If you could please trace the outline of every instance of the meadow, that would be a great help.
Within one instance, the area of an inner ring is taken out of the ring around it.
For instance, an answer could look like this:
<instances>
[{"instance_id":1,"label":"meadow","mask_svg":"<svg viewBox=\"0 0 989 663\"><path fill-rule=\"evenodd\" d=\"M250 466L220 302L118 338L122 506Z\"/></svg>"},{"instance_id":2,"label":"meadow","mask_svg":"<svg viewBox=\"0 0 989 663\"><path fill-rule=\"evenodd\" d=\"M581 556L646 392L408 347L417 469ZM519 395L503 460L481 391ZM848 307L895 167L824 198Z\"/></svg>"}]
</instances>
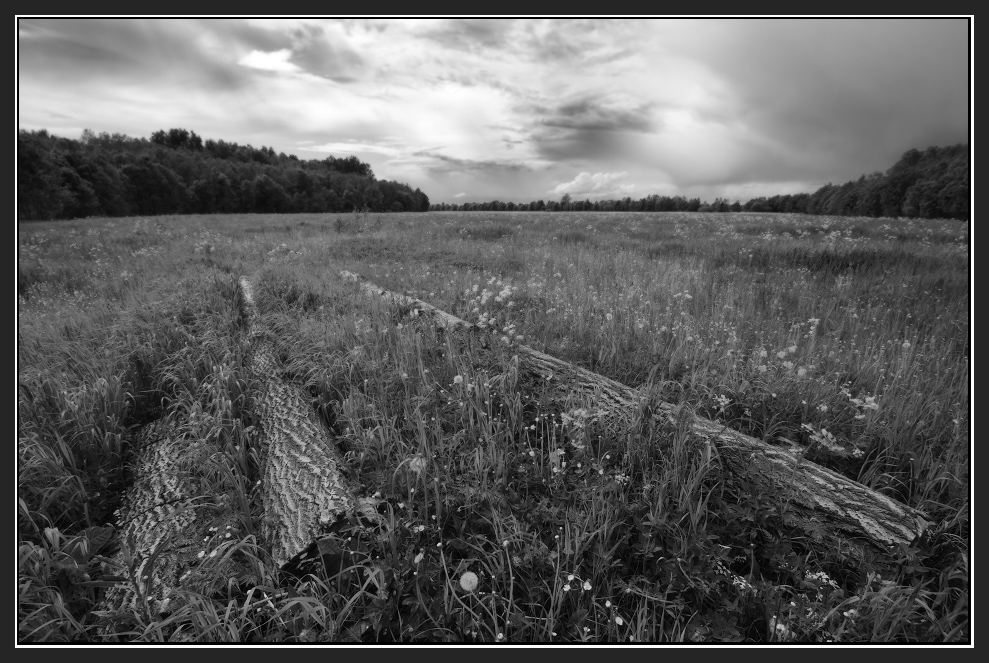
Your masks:
<instances>
[{"instance_id":1,"label":"meadow","mask_svg":"<svg viewBox=\"0 0 989 663\"><path fill-rule=\"evenodd\" d=\"M393 214L179 216L24 223L18 227L18 641L433 642L967 642L969 638L970 408L970 228L963 222L746 213L438 212ZM523 343L769 443L802 447L807 457L924 513L931 524L925 538L879 559L853 564L782 525L787 503L727 473L686 427L667 424L616 431L573 419L573 412L594 411L590 401L566 411L544 398L544 386L519 369L513 350ZM344 562L299 573L277 567L262 533L258 383L245 365L249 344L240 278L251 278L258 312L287 381L302 387L335 439L355 486L377 500L384 527L340 530ZM186 463L206 499L194 508L215 531L203 540L198 573L216 582L177 593L167 609L107 610L102 599L110 587L141 581L116 564L121 500L132 481L128 460L140 428L164 420L213 449L209 458ZM476 348L382 300L370 299L339 276L346 269L387 289L418 298L475 324ZM826 453L837 444L853 450L838 463ZM221 566L234 560L246 571L232 576Z\"/></svg>"}]
</instances>

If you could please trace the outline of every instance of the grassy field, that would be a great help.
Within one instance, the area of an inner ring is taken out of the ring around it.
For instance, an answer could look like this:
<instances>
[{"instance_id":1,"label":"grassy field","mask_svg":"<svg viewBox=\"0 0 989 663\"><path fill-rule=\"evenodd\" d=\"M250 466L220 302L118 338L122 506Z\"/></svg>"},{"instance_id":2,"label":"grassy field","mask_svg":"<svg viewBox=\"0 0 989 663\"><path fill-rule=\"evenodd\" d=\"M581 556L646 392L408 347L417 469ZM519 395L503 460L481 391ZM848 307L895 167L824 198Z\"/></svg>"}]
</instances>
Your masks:
<instances>
[{"instance_id":1,"label":"grassy field","mask_svg":"<svg viewBox=\"0 0 989 663\"><path fill-rule=\"evenodd\" d=\"M968 226L959 222L747 214L447 212L375 215L247 215L135 218L20 224L18 236L18 505L19 641L522 642L966 642L969 638L970 323ZM807 445L809 459L836 442L852 445L854 460L837 467L849 477L925 512L933 524L926 540L895 553L894 566L852 565L781 526L781 500L748 492L742 480L726 475L682 425L625 431L587 430L578 438L512 358L520 342L638 388L762 440ZM293 575L278 570L260 533L258 433L237 282L250 277L264 326L272 332L285 378L304 387L332 431L363 494L378 496L387 526L376 532L347 531L351 562L344 571ZM214 520L235 525L203 543L202 567L238 557L255 570L250 578L218 578L215 588L178 595L169 612L99 610L103 591L128 573L110 564L116 514L129 481L128 452L139 427L161 417L216 448L215 458L199 472ZM410 294L481 326L493 352L469 353L426 322L361 295L339 270L355 271L389 290Z\"/></svg>"}]
</instances>

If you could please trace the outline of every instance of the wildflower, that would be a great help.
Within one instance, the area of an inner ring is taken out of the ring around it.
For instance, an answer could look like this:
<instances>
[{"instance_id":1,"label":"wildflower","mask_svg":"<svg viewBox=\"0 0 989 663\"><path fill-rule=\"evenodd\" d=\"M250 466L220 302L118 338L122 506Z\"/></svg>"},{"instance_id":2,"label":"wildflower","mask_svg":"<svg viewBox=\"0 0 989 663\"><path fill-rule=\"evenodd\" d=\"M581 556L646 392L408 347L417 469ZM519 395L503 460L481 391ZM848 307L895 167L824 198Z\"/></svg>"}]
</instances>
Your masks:
<instances>
[{"instance_id":1,"label":"wildflower","mask_svg":"<svg viewBox=\"0 0 989 663\"><path fill-rule=\"evenodd\" d=\"M414 558L414 564L418 564L423 560L424 556L424 552L420 551Z\"/></svg>"},{"instance_id":2,"label":"wildflower","mask_svg":"<svg viewBox=\"0 0 989 663\"><path fill-rule=\"evenodd\" d=\"M606 600L605 602L605 606L606 608L610 608L612 605L611 601L610 600Z\"/></svg>"},{"instance_id":3,"label":"wildflower","mask_svg":"<svg viewBox=\"0 0 989 663\"><path fill-rule=\"evenodd\" d=\"M477 575L471 571L466 571L460 578L459 583L462 589L467 592L472 592L477 589L479 580Z\"/></svg>"},{"instance_id":4,"label":"wildflower","mask_svg":"<svg viewBox=\"0 0 989 663\"><path fill-rule=\"evenodd\" d=\"M786 357L786 351L780 351L776 353L777 358L782 359Z\"/></svg>"},{"instance_id":5,"label":"wildflower","mask_svg":"<svg viewBox=\"0 0 989 663\"><path fill-rule=\"evenodd\" d=\"M783 366L788 370L792 369L795 365L790 361L785 361L784 363L783 361Z\"/></svg>"},{"instance_id":6,"label":"wildflower","mask_svg":"<svg viewBox=\"0 0 989 663\"><path fill-rule=\"evenodd\" d=\"M904 341L902 345L902 348L905 350L909 349L911 346L912 345L908 342L910 341Z\"/></svg>"},{"instance_id":7,"label":"wildflower","mask_svg":"<svg viewBox=\"0 0 989 663\"><path fill-rule=\"evenodd\" d=\"M582 586L583 590L586 591L590 591L592 588L591 583L590 585L589 581L585 580Z\"/></svg>"},{"instance_id":8,"label":"wildflower","mask_svg":"<svg viewBox=\"0 0 989 663\"><path fill-rule=\"evenodd\" d=\"M806 368L802 367L797 370L797 373L798 377L803 377L805 376L807 371Z\"/></svg>"},{"instance_id":9,"label":"wildflower","mask_svg":"<svg viewBox=\"0 0 989 663\"><path fill-rule=\"evenodd\" d=\"M613 320L613 314L609 312L610 313L606 313L606 320L609 321Z\"/></svg>"},{"instance_id":10,"label":"wildflower","mask_svg":"<svg viewBox=\"0 0 989 663\"><path fill-rule=\"evenodd\" d=\"M792 354L796 352L797 351L797 347L796 345L792 345L787 348L787 351Z\"/></svg>"},{"instance_id":11,"label":"wildflower","mask_svg":"<svg viewBox=\"0 0 989 663\"><path fill-rule=\"evenodd\" d=\"M767 351L763 349L764 350L760 350L759 355L760 358L765 358L768 356L768 352Z\"/></svg>"},{"instance_id":12,"label":"wildflower","mask_svg":"<svg viewBox=\"0 0 989 663\"><path fill-rule=\"evenodd\" d=\"M569 574L567 578L568 581L572 581L575 579L575 575L573 574Z\"/></svg>"},{"instance_id":13,"label":"wildflower","mask_svg":"<svg viewBox=\"0 0 989 663\"><path fill-rule=\"evenodd\" d=\"M456 375L453 379L453 383L458 385L463 383L463 377L460 375Z\"/></svg>"},{"instance_id":14,"label":"wildflower","mask_svg":"<svg viewBox=\"0 0 989 663\"><path fill-rule=\"evenodd\" d=\"M621 626L625 623L624 622L621 616L617 615L615 617L615 623L620 626Z\"/></svg>"},{"instance_id":15,"label":"wildflower","mask_svg":"<svg viewBox=\"0 0 989 663\"><path fill-rule=\"evenodd\" d=\"M817 409L821 412L823 413L828 411L828 407L827 405L823 403L819 405Z\"/></svg>"},{"instance_id":16,"label":"wildflower","mask_svg":"<svg viewBox=\"0 0 989 663\"><path fill-rule=\"evenodd\" d=\"M569 592L571 588L570 584L568 583L563 586L563 590L566 592Z\"/></svg>"},{"instance_id":17,"label":"wildflower","mask_svg":"<svg viewBox=\"0 0 989 663\"><path fill-rule=\"evenodd\" d=\"M760 365L758 368L758 369L761 373L765 373L767 371L767 367L764 365Z\"/></svg>"}]
</instances>

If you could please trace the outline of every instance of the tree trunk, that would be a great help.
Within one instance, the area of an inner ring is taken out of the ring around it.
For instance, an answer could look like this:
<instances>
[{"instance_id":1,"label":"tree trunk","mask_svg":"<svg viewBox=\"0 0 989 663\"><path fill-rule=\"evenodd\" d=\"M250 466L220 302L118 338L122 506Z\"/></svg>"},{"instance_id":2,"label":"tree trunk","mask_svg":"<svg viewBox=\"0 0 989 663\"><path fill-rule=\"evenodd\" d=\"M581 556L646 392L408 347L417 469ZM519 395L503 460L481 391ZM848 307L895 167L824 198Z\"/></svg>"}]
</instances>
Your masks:
<instances>
[{"instance_id":1,"label":"tree trunk","mask_svg":"<svg viewBox=\"0 0 989 663\"><path fill-rule=\"evenodd\" d=\"M867 549L890 554L897 546L910 544L925 531L928 523L920 512L802 457L801 453L771 445L706 419L691 415L691 429L694 434L713 443L725 469L748 480L760 494L787 502L785 521L787 525L800 529L813 541L855 560L864 559ZM609 429L629 431L645 416L659 417L676 424L679 408L666 402L651 403L641 394L626 385L523 345L515 346L521 370L541 380L543 394L561 405L572 420L595 418ZM469 329L474 325L418 299L390 292L350 272L341 272L344 279L356 282L365 293L385 298L430 316L437 325L453 329ZM596 403L596 411L573 410L573 403Z\"/></svg>"},{"instance_id":2,"label":"tree trunk","mask_svg":"<svg viewBox=\"0 0 989 663\"><path fill-rule=\"evenodd\" d=\"M168 612L172 600L179 597L178 588L207 593L218 583L225 586L228 577L245 574L246 569L226 557L211 564L209 569L202 568L206 552L226 531L225 523L214 518L217 507L216 496L202 493L206 471L222 452L212 442L198 439L183 432L174 422L161 418L142 428L135 439L130 467L135 479L125 494L118 520L120 550L112 558L113 573L122 580L108 588L100 608L108 613L137 612L152 620Z\"/></svg>"},{"instance_id":3,"label":"tree trunk","mask_svg":"<svg viewBox=\"0 0 989 663\"><path fill-rule=\"evenodd\" d=\"M241 279L246 317L250 325L251 352L248 363L261 388L255 403L255 411L261 433L261 475L264 517L262 531L270 547L274 561L281 567L290 566L313 554L312 543L331 532L331 527L341 519L350 516L376 521L378 517L372 501L356 498L356 488L345 475L345 463L332 441L330 431L314 410L309 399L298 386L288 384L279 377L279 366L270 340L260 323L249 281Z\"/></svg>"}]
</instances>

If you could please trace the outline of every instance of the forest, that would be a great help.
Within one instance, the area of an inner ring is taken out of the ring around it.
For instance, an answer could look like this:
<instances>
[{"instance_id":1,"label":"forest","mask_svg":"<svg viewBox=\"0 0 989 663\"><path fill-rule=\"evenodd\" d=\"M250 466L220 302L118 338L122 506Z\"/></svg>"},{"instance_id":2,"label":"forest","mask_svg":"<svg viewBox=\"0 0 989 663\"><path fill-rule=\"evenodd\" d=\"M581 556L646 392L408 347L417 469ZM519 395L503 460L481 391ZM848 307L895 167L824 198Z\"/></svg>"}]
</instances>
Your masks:
<instances>
[{"instance_id":1,"label":"forest","mask_svg":"<svg viewBox=\"0 0 989 663\"><path fill-rule=\"evenodd\" d=\"M809 214L816 215L970 220L970 170L968 145L959 144L946 147L932 146L923 151L911 148L885 173L877 171L841 185L828 183L814 192L753 198L743 204L718 197L711 204L696 198L652 195L640 199L576 200L566 193L560 201L537 200L526 203L494 201L457 204L437 203L431 208L435 211L560 211L737 212L741 211Z\"/></svg>"},{"instance_id":2,"label":"forest","mask_svg":"<svg viewBox=\"0 0 989 663\"><path fill-rule=\"evenodd\" d=\"M41 220L140 215L233 213L349 212L358 209L372 211L428 211L430 202L426 194L403 183L376 179L370 166L354 156L306 160L265 148L202 138L193 131L175 128L153 132L150 139L85 130L78 140L51 135L45 130L18 132L18 220Z\"/></svg>"}]
</instances>

